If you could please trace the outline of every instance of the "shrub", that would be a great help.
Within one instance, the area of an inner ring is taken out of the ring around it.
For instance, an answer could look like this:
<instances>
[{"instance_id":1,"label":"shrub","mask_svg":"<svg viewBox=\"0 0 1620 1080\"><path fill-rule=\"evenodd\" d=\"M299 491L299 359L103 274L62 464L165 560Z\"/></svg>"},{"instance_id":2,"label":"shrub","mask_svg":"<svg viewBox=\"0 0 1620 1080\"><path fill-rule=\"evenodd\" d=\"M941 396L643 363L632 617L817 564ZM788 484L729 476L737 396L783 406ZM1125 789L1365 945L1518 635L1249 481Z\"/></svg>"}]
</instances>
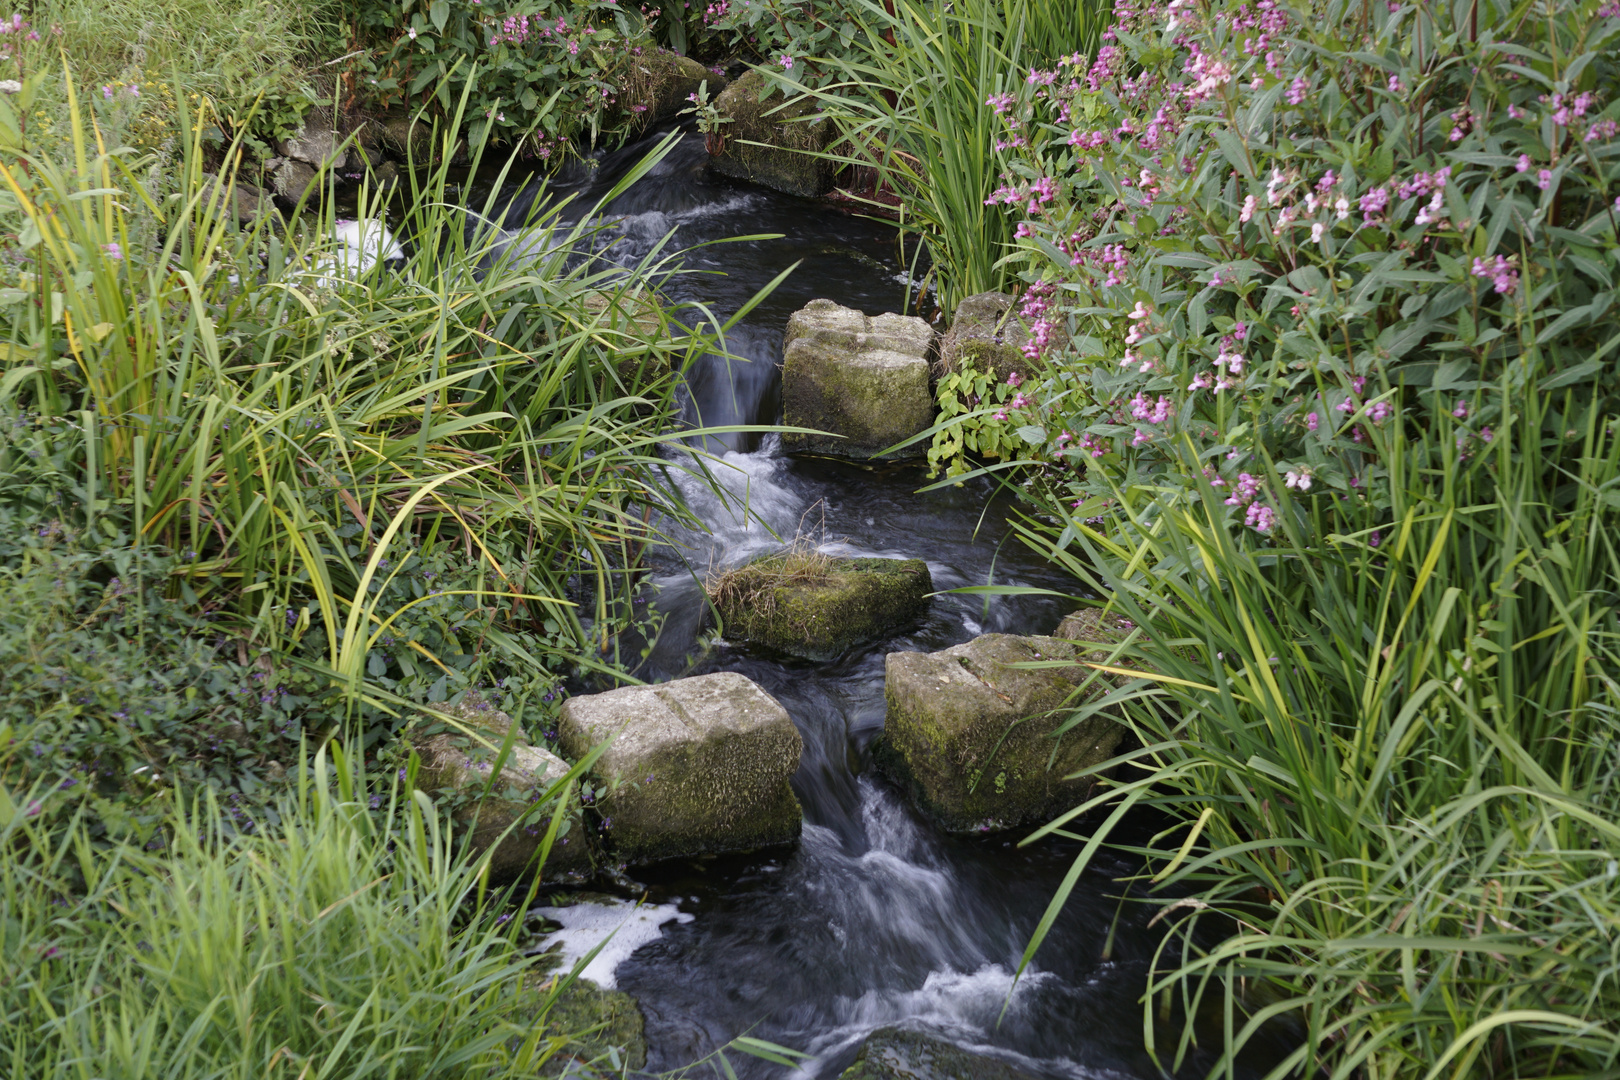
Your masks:
<instances>
[{"instance_id":1,"label":"shrub","mask_svg":"<svg viewBox=\"0 0 1620 1080\"><path fill-rule=\"evenodd\" d=\"M524 0L507 8L477 0L408 0L403 4L361 4L353 13L360 31L376 48L362 61L366 74L360 89L380 101L433 101L447 118L464 107L465 136L474 147L485 141L512 145L527 155L545 158L567 150L572 139L583 135L593 145L599 137L641 128L644 103L620 99L636 83L636 58L656 48L642 17L611 0Z\"/></svg>"},{"instance_id":2,"label":"shrub","mask_svg":"<svg viewBox=\"0 0 1620 1080\"><path fill-rule=\"evenodd\" d=\"M1121 4L1102 50L1028 73L1018 93L990 97L1017 152L996 201L1015 209L1035 370L1023 388L1024 491L1037 509L1025 535L1143 627L1107 668L1157 672L1097 702L1125 709L1143 745L1087 809L1111 808L1091 832L1084 862L1132 806L1155 805L1178 823L1147 845L1162 915L1174 924L1144 1000L1144 1032L1168 1069L1200 1046L1219 1045L1228 1076L1280 1026L1288 1049L1264 1066L1274 1075L1596 1075L1620 1061L1610 920L1620 819L1614 784L1617 553L1614 345L1618 102L1612 102L1620 12L1613 5L1175 4L1163 8ZM1074 345L1047 346L1061 322Z\"/></svg>"},{"instance_id":3,"label":"shrub","mask_svg":"<svg viewBox=\"0 0 1620 1080\"><path fill-rule=\"evenodd\" d=\"M1028 352L1040 355L1048 326L1071 315L1080 334L1073 357L1027 396L1026 427L1031 455L1052 462L1053 497L1110 498L1114 487L1149 483L1190 495L1211 484L1256 535L1330 531L1379 493L1396 429L1448 431L1413 468L1453 470L1480 458L1514 400L1532 388L1564 391L1543 436L1576 450L1589 411L1609 406L1603 356L1614 346L1606 315L1613 300L1619 103L1603 100L1614 77L1620 20L1595 3L1558 5L1559 18L1486 3L1465 10L1334 5L1313 14L1265 3L1141 10L1121 4L1109 42L1088 65L1080 56L1029 74L1020 92L992 99L1019 154L995 199L1018 210L1030 314L1039 316Z\"/></svg>"}]
</instances>

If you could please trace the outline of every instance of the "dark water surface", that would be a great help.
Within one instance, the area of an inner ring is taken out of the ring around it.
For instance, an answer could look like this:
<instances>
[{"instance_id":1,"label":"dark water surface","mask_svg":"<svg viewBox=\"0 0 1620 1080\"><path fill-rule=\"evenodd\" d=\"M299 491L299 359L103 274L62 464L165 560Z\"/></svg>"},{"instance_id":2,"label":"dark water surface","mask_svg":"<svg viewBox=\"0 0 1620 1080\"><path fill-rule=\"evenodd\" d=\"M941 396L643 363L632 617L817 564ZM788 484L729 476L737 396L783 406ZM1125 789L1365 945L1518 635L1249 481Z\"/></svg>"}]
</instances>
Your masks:
<instances>
[{"instance_id":1,"label":"dark water surface","mask_svg":"<svg viewBox=\"0 0 1620 1080\"><path fill-rule=\"evenodd\" d=\"M775 437L733 436L716 445L715 475L734 497L727 502L684 475L676 479L711 531L679 535L680 546L655 556L656 607L667 618L641 677L655 680L732 669L756 681L785 706L803 735L806 752L793 784L806 813L799 846L754 856L675 864L637 871L653 902L686 914L616 967L616 986L638 997L646 1016L651 1071L680 1067L745 1033L814 1054L799 1073L743 1055L729 1055L744 1077L834 1077L849 1064L866 1032L896 1022L922 1027L966 1047L992 1049L1035 1073L1055 1077L1158 1076L1142 1047L1140 989L1153 944L1143 929L1151 910L1120 899L1123 865L1106 860L1082 882L1029 971L1013 979L1028 938L1075 853L1073 845L1049 842L1021 850L1008 838L963 839L945 836L917 815L869 765L868 745L884 726L883 657L892 650L936 650L986 632L1049 633L1074 603L1048 597L939 597L921 626L826 663L787 661L711 639L698 580L707 569L771 552L803 526L831 553L926 558L938 590L990 582L1070 590L1075 586L1008 535L1008 505L982 484L917 494L926 481L920 467L858 465L784 455ZM690 376L689 419L714 424L779 421L781 333L789 314L818 296L874 313L902 309L906 280L894 229L831 208L706 176L701 137L689 135L656 169L608 208L620 260L633 260L672 231L675 249L748 233L782 233L782 239L709 246L689 253L686 266L717 273L679 277L668 290L676 300L699 300L728 315L788 265L803 260L797 271L728 337L728 349L746 360L705 359ZM587 207L649 147L644 143L603 159L597 172L570 187ZM518 210L548 193L532 186L513 193Z\"/></svg>"}]
</instances>

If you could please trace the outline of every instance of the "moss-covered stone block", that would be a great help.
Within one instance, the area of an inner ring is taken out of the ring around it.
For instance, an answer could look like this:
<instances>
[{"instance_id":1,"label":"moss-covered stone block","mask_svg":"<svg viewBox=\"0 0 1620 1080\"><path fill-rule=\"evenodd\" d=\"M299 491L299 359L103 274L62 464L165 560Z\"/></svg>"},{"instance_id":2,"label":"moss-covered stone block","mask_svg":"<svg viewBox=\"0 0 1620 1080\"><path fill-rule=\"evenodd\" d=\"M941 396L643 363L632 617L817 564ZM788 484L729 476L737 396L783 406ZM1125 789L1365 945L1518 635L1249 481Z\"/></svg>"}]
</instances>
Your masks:
<instances>
[{"instance_id":1,"label":"moss-covered stone block","mask_svg":"<svg viewBox=\"0 0 1620 1080\"><path fill-rule=\"evenodd\" d=\"M929 358L935 334L924 320L888 313L874 316L819 298L791 316L784 336L783 384L784 424L827 434L784 434L783 443L788 451L824 453L861 459L921 456L927 448L922 441L889 456L881 452L927 429L934 420L934 403L929 384Z\"/></svg>"},{"instance_id":2,"label":"moss-covered stone block","mask_svg":"<svg viewBox=\"0 0 1620 1080\"><path fill-rule=\"evenodd\" d=\"M935 653L891 653L886 657L884 734L873 750L879 766L905 786L919 806L949 831L968 833L995 831L1047 820L1085 798L1093 782L1091 777L1069 778L1072 773L1108 759L1121 739L1124 729L1109 714L1093 714L1065 732L1058 732L1082 700L1078 689L1094 671L1083 663L1086 650L1077 643L1053 637L989 634ZM1088 687L1087 699L1113 688L1113 677L1105 676Z\"/></svg>"},{"instance_id":3,"label":"moss-covered stone block","mask_svg":"<svg viewBox=\"0 0 1620 1080\"><path fill-rule=\"evenodd\" d=\"M967 297L960 302L948 329L940 343L938 368L941 375L967 368L995 375L997 381L1005 381L1012 372L1028 375L1041 367L1040 361L1032 361L1022 353L1022 348L1029 335L1029 322L1019 315L1017 299L1004 293L984 292ZM1053 329L1049 350L1063 347L1068 341L1067 332L1058 326Z\"/></svg>"},{"instance_id":4,"label":"moss-covered stone block","mask_svg":"<svg viewBox=\"0 0 1620 1080\"><path fill-rule=\"evenodd\" d=\"M933 585L927 563L918 559L812 557L814 568L810 573L793 573L793 565L804 560L798 553L770 557L728 572L711 591L727 637L807 659L830 660L856 645L886 637L918 620L928 609Z\"/></svg>"},{"instance_id":5,"label":"moss-covered stone block","mask_svg":"<svg viewBox=\"0 0 1620 1080\"><path fill-rule=\"evenodd\" d=\"M603 841L616 859L632 864L702 854L748 850L795 841L802 827L802 811L789 783L802 754L802 737L784 709L760 687L739 673L724 672L649 686L628 687L569 699L561 711L557 728L564 753L581 756L603 740L613 739L593 770L610 790L599 806Z\"/></svg>"},{"instance_id":6,"label":"moss-covered stone block","mask_svg":"<svg viewBox=\"0 0 1620 1080\"><path fill-rule=\"evenodd\" d=\"M816 117L815 98L804 94L787 103L779 90L771 89L757 69L742 76L714 99L715 108L731 122L722 126L723 149L710 160L710 167L723 175L756 183L790 195L818 197L832 189L836 163L813 155L825 151L835 132L831 120Z\"/></svg>"},{"instance_id":7,"label":"moss-covered stone block","mask_svg":"<svg viewBox=\"0 0 1620 1080\"><path fill-rule=\"evenodd\" d=\"M688 99L706 82L711 100L728 86L726 78L710 70L694 59L660 48L644 48L640 53L626 60L620 76L623 86L617 105L618 112L643 127L678 114L690 104Z\"/></svg>"},{"instance_id":8,"label":"moss-covered stone block","mask_svg":"<svg viewBox=\"0 0 1620 1080\"><path fill-rule=\"evenodd\" d=\"M855 1062L841 1074L840 1080L1036 1080L1033 1075L997 1058L965 1050L928 1033L889 1026L873 1032L864 1042Z\"/></svg>"},{"instance_id":9,"label":"moss-covered stone block","mask_svg":"<svg viewBox=\"0 0 1620 1080\"><path fill-rule=\"evenodd\" d=\"M432 719L413 730L411 741L421 761L416 785L448 805L453 822L470 831L470 842L478 852L491 851L491 877L499 881L510 880L533 868L556 805L537 805L544 792L569 771L568 763L518 733L498 775L493 764L513 722L505 712L463 704L439 709L456 720L455 724ZM546 881L575 882L586 880L594 871L594 859L580 807L570 806L542 871Z\"/></svg>"}]
</instances>

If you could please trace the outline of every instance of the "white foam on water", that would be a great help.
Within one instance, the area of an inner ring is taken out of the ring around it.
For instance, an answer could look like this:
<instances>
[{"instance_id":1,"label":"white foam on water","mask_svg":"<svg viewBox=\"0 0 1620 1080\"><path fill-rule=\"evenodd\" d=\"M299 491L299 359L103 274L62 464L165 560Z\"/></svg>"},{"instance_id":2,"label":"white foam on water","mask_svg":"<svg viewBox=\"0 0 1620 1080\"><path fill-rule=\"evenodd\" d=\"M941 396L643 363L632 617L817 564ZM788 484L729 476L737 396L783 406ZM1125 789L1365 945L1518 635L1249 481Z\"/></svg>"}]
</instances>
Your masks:
<instances>
[{"instance_id":1,"label":"white foam on water","mask_svg":"<svg viewBox=\"0 0 1620 1080\"><path fill-rule=\"evenodd\" d=\"M559 946L557 953L563 964L569 969L612 935L581 972L580 977L605 989L615 989L615 970L638 949L662 936L662 927L671 922L684 923L692 921L695 916L680 911L674 904L638 905L628 901L618 901L611 903L582 903L565 907L539 907L532 912L561 925L563 929L543 937L540 947L547 950Z\"/></svg>"}]
</instances>

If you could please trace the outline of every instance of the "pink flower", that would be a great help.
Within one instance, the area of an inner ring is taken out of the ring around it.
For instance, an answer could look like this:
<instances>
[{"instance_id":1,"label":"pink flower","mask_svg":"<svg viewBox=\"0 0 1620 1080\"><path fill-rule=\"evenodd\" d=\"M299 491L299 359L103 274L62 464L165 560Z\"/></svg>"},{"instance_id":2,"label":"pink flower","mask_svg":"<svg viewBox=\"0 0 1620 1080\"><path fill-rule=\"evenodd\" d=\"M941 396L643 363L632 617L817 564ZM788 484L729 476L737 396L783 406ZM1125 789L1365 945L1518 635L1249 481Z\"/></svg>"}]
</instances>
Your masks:
<instances>
[{"instance_id":1,"label":"pink flower","mask_svg":"<svg viewBox=\"0 0 1620 1080\"><path fill-rule=\"evenodd\" d=\"M1009 387L1016 388L1020 386L1023 380L1018 371L1012 371L1007 378L1006 383Z\"/></svg>"},{"instance_id":2,"label":"pink flower","mask_svg":"<svg viewBox=\"0 0 1620 1080\"><path fill-rule=\"evenodd\" d=\"M1240 212L1240 222L1246 223L1251 220L1257 209L1257 200L1253 195L1249 195L1245 199L1243 206Z\"/></svg>"},{"instance_id":3,"label":"pink flower","mask_svg":"<svg viewBox=\"0 0 1620 1080\"><path fill-rule=\"evenodd\" d=\"M1307 416L1307 426L1308 430L1313 432L1319 429L1319 414L1313 410Z\"/></svg>"},{"instance_id":4,"label":"pink flower","mask_svg":"<svg viewBox=\"0 0 1620 1080\"><path fill-rule=\"evenodd\" d=\"M1517 160L1515 167L1516 171L1522 173L1528 171L1532 163L1531 157L1526 153L1521 153Z\"/></svg>"},{"instance_id":5,"label":"pink flower","mask_svg":"<svg viewBox=\"0 0 1620 1080\"><path fill-rule=\"evenodd\" d=\"M784 69L791 69L794 65L794 58L787 54L783 54L778 61Z\"/></svg>"},{"instance_id":6,"label":"pink flower","mask_svg":"<svg viewBox=\"0 0 1620 1080\"><path fill-rule=\"evenodd\" d=\"M1518 283L1518 274L1512 260L1499 254L1488 260L1478 257L1473 260L1471 274L1478 278L1492 280L1495 292L1504 295L1515 291Z\"/></svg>"},{"instance_id":7,"label":"pink flower","mask_svg":"<svg viewBox=\"0 0 1620 1080\"><path fill-rule=\"evenodd\" d=\"M1552 181L1552 171L1548 169L1540 169L1537 175L1537 187L1541 190L1545 191L1550 188Z\"/></svg>"},{"instance_id":8,"label":"pink flower","mask_svg":"<svg viewBox=\"0 0 1620 1080\"><path fill-rule=\"evenodd\" d=\"M1451 411L1453 416L1459 419L1467 418L1468 412L1468 405L1466 401L1459 401L1455 408Z\"/></svg>"},{"instance_id":9,"label":"pink flower","mask_svg":"<svg viewBox=\"0 0 1620 1080\"><path fill-rule=\"evenodd\" d=\"M120 261L124 258L120 245L116 242L112 242L101 246L101 250L113 261Z\"/></svg>"}]
</instances>

